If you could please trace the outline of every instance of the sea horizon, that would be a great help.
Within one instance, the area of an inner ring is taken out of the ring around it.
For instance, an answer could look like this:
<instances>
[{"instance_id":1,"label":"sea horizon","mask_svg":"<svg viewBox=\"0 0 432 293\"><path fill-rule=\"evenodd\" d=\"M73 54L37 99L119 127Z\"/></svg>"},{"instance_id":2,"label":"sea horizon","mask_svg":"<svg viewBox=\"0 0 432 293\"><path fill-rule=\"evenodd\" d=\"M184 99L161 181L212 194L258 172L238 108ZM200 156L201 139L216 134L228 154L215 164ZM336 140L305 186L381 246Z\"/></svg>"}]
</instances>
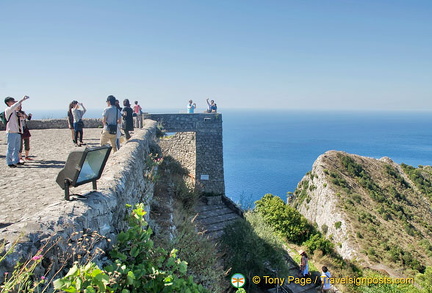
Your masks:
<instances>
[{"instance_id":1,"label":"sea horizon","mask_svg":"<svg viewBox=\"0 0 432 293\"><path fill-rule=\"evenodd\" d=\"M229 114L238 113L253 113L251 112L260 113L276 112L279 113L306 113L317 114L322 113L333 114L347 114L351 113L356 114L403 114L413 114L417 113L422 114L432 114L432 109L390 109L392 110L384 109L319 109L287 108L289 109L281 108L268 108L264 109L248 108L234 108L232 109L219 109L219 113L223 115L225 113ZM24 110L28 113L33 113L33 119L59 119L67 117L67 108L63 109L32 109L25 107ZM174 114L187 113L186 107L182 108L178 107L167 108L144 108L143 111L147 113L158 114ZM101 117L105 107L98 108L88 108L84 118L99 118ZM205 108L195 110L195 113L205 113Z\"/></svg>"},{"instance_id":2,"label":"sea horizon","mask_svg":"<svg viewBox=\"0 0 432 293\"><path fill-rule=\"evenodd\" d=\"M230 109L222 111L223 123L224 168L225 175L226 195L243 206L250 206L268 192L285 199L288 192L294 192L298 182L311 168L318 156L331 149L374 158L388 157L398 164L403 163L416 167L420 165L432 165L432 111L382 111L344 110L265 110ZM32 112L34 119L66 119L66 110L37 110ZM100 118L104 109L89 109L83 118ZM148 113L186 113L180 109L148 109Z\"/></svg>"}]
</instances>

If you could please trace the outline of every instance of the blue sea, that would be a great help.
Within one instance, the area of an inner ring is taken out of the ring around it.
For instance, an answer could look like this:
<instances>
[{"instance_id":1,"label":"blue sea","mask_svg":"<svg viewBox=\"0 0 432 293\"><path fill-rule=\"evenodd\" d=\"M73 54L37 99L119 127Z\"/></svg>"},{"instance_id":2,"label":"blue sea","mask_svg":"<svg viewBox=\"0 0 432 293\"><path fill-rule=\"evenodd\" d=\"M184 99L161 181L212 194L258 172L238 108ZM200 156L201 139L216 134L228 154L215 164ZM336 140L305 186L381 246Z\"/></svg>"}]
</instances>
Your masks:
<instances>
[{"instance_id":1,"label":"blue sea","mask_svg":"<svg viewBox=\"0 0 432 293\"><path fill-rule=\"evenodd\" d=\"M287 192L294 192L299 181L311 168L318 156L329 150L337 150L374 158L389 157L397 163L405 163L416 167L420 165L432 165L432 113L418 112L360 112L268 111L244 111L240 112L228 112L223 114L224 139L224 158L226 193L230 198L244 206L250 206L268 192L286 199Z\"/></svg>"},{"instance_id":2,"label":"blue sea","mask_svg":"<svg viewBox=\"0 0 432 293\"><path fill-rule=\"evenodd\" d=\"M420 165L432 165L432 112L393 112L301 111L277 110L269 111L247 110L223 110L223 134L226 193L231 199L243 206L250 206L268 192L285 199L287 192L293 192L301 178L309 171L318 156L329 150L337 150L374 158L389 157L397 163L405 163L416 167ZM65 113L56 111L46 112L34 111L34 119L65 117ZM85 118L99 118L103 110L91 111L86 112ZM179 113L174 110L154 110L150 113Z\"/></svg>"}]
</instances>

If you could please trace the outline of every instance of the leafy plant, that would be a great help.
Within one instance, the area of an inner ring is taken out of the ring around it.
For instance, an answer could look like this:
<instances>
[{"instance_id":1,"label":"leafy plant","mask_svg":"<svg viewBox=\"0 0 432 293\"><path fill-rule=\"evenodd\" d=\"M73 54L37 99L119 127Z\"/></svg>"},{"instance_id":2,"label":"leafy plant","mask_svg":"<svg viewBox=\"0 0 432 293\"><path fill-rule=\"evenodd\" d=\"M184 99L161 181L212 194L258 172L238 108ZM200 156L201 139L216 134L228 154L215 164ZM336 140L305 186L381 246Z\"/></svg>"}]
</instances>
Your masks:
<instances>
[{"instance_id":1,"label":"leafy plant","mask_svg":"<svg viewBox=\"0 0 432 293\"><path fill-rule=\"evenodd\" d=\"M271 194L266 194L263 198L255 202L255 211L261 214L265 222L269 225L280 235L287 238L287 240L298 244L300 244L308 239L315 229L308 222L296 209L284 203L284 201L280 198Z\"/></svg>"},{"instance_id":2,"label":"leafy plant","mask_svg":"<svg viewBox=\"0 0 432 293\"><path fill-rule=\"evenodd\" d=\"M324 238L320 233L317 233L312 236L302 244L307 247L310 252L313 252L317 250L321 250L324 254L329 254L333 252L334 244L330 241L329 240Z\"/></svg>"},{"instance_id":3,"label":"leafy plant","mask_svg":"<svg viewBox=\"0 0 432 293\"><path fill-rule=\"evenodd\" d=\"M128 219L129 229L120 233L117 238L117 242L110 254L114 262L102 270L97 267L94 263L90 263L85 266L73 266L65 277L55 281L55 288L67 292L119 292L126 293L153 292L157 293L174 292L207 292L202 286L194 283L193 278L187 275L187 263L177 258L175 249L169 253L163 249L155 247L151 238L152 230L148 227L144 217L146 213L142 204L136 205Z\"/></svg>"},{"instance_id":4,"label":"leafy plant","mask_svg":"<svg viewBox=\"0 0 432 293\"><path fill-rule=\"evenodd\" d=\"M106 272L102 270L94 263L88 263L86 266L82 266L75 264L69 271L66 276L60 279L55 280L53 283L55 289L64 291L65 292L83 292L87 293L98 292L115 292L108 286L109 282L109 276Z\"/></svg>"}]
</instances>

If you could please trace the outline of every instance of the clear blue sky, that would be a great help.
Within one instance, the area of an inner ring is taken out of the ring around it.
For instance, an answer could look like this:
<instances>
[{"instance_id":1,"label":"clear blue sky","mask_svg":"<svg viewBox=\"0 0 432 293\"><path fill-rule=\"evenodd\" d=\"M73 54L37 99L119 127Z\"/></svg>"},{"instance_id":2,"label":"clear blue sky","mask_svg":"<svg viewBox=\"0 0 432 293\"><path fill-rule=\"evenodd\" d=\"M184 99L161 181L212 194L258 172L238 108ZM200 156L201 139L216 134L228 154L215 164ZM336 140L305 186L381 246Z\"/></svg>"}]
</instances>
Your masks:
<instances>
[{"instance_id":1,"label":"clear blue sky","mask_svg":"<svg viewBox=\"0 0 432 293\"><path fill-rule=\"evenodd\" d=\"M50 0L0 0L0 92L3 98L10 95L18 99L25 94L31 96L24 109L64 109L72 99L83 101L87 108L104 108L107 95L112 94L120 99L138 100L144 108L169 108L184 109L188 99L196 101L199 109L205 109L205 98L215 99L220 109L245 108L419 110L432 109L432 0L260 0L174 0L170 1Z\"/></svg>"}]
</instances>

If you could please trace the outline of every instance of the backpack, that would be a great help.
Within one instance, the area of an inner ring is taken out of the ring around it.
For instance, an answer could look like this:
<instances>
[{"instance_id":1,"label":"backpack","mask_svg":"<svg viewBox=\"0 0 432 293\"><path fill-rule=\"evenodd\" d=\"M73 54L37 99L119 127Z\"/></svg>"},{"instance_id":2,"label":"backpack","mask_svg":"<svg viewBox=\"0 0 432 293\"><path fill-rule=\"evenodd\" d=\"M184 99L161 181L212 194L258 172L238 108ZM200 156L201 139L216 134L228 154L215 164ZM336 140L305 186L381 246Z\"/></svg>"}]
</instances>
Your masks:
<instances>
[{"instance_id":1,"label":"backpack","mask_svg":"<svg viewBox=\"0 0 432 293\"><path fill-rule=\"evenodd\" d=\"M8 122L12 114L12 112L8 119L6 119L5 112L1 112L0 114L0 118L4 125L5 125L5 127Z\"/></svg>"}]
</instances>

